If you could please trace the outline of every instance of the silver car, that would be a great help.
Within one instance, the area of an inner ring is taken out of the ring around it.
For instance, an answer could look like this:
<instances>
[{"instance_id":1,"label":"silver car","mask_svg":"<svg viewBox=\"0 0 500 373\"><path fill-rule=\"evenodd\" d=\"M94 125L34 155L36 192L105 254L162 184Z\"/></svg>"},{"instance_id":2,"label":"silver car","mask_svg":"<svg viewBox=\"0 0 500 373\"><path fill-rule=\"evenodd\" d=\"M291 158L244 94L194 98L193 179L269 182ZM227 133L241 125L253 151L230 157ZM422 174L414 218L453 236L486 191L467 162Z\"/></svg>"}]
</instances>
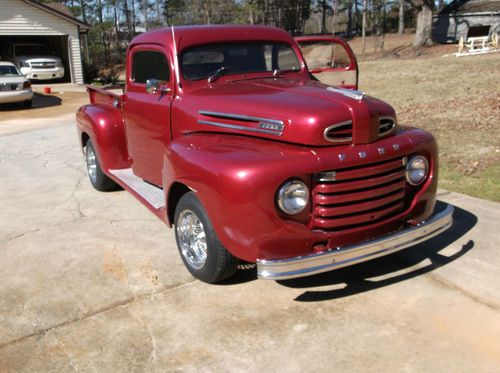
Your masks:
<instances>
[{"instance_id":1,"label":"silver car","mask_svg":"<svg viewBox=\"0 0 500 373\"><path fill-rule=\"evenodd\" d=\"M24 104L27 108L32 106L33 94L30 81L24 77L14 64L10 62L0 61L0 104L13 103L19 102Z\"/></svg>"}]
</instances>

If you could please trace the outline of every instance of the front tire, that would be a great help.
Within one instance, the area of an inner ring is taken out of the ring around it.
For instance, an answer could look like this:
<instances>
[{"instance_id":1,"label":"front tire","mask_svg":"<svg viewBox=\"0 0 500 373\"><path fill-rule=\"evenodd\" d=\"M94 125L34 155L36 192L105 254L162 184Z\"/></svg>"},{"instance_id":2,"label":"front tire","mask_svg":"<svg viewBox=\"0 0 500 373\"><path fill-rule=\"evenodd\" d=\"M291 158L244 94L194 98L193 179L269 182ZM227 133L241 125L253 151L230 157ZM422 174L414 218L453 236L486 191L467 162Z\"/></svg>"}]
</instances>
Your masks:
<instances>
[{"instance_id":1,"label":"front tire","mask_svg":"<svg viewBox=\"0 0 500 373\"><path fill-rule=\"evenodd\" d=\"M90 181L92 185L96 190L103 191L108 191L117 189L117 184L105 174L102 170L99 159L96 152L91 140L89 140L85 147L85 157L87 169L88 176Z\"/></svg>"},{"instance_id":2,"label":"front tire","mask_svg":"<svg viewBox=\"0 0 500 373\"><path fill-rule=\"evenodd\" d=\"M207 215L203 207L194 192L188 192L181 197L176 207L174 220L176 240L181 257L186 267L195 278L208 283L217 283L232 276L236 272L239 260L228 252L218 239Z\"/></svg>"}]
</instances>

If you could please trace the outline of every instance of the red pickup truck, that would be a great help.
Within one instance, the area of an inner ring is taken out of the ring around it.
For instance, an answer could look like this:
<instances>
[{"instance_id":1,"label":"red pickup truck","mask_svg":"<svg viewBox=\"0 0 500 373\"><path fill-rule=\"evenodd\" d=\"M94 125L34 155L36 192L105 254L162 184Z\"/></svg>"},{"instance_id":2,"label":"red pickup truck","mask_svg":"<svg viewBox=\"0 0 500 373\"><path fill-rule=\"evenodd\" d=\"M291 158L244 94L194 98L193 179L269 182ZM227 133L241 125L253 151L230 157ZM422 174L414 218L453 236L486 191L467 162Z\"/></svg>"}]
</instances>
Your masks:
<instances>
[{"instance_id":1,"label":"red pickup truck","mask_svg":"<svg viewBox=\"0 0 500 373\"><path fill-rule=\"evenodd\" d=\"M438 157L436 143L432 135L420 129L398 125L393 107L357 90L357 63L352 51L344 41L331 37L303 37L295 39L280 29L261 26L194 26L162 29L142 34L131 42L127 52L126 83L123 94L92 87L88 88L91 103L80 108L76 114L78 134L85 157L90 181L97 190L106 191L120 186L131 193L158 217L175 230L178 249L187 268L195 278L212 283L226 279L235 273L240 260L256 263L258 278L286 279L319 273L355 264L409 247L438 234L451 226L453 207L434 212L437 183Z\"/></svg>"}]
</instances>

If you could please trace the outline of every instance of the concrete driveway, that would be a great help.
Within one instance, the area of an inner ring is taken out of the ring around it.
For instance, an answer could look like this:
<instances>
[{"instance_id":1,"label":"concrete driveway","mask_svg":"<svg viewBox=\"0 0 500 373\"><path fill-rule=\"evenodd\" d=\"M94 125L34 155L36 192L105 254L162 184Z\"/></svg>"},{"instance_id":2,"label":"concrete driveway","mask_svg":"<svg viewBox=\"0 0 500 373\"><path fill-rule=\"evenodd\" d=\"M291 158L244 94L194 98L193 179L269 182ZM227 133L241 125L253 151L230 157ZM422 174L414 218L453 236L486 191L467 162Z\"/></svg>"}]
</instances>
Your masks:
<instances>
[{"instance_id":1,"label":"concrete driveway","mask_svg":"<svg viewBox=\"0 0 500 373\"><path fill-rule=\"evenodd\" d=\"M262 371L281 372L323 371L411 371L500 372L500 257L498 248L500 205L453 193L441 192L439 199L456 206L456 224L447 234L397 254L353 267L304 279L279 282L256 280L254 268L241 269L233 280L221 285L209 285L192 279L184 268L177 252L173 233L126 192L100 193L92 189L86 177L74 126L66 115L48 119L49 128L0 136L0 371L97 371L104 372L197 371L232 372Z\"/></svg>"}]
</instances>

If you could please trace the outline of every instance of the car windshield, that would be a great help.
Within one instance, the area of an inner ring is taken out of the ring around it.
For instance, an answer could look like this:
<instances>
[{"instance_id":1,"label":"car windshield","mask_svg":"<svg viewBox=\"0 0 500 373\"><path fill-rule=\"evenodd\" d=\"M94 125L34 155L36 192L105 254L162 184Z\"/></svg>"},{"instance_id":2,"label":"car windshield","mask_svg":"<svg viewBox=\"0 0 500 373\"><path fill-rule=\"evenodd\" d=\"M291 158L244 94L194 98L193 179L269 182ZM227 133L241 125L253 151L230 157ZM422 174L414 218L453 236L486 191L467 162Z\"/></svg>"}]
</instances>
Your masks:
<instances>
[{"instance_id":1,"label":"car windshield","mask_svg":"<svg viewBox=\"0 0 500 373\"><path fill-rule=\"evenodd\" d=\"M51 54L51 51L46 47L42 45L38 45L37 44L33 45L16 45L15 48L15 53L17 56L28 55L26 56L35 55L47 55Z\"/></svg>"},{"instance_id":2,"label":"car windshield","mask_svg":"<svg viewBox=\"0 0 500 373\"><path fill-rule=\"evenodd\" d=\"M7 65L8 66L0 66L0 77L14 77L21 76L21 75L15 66L11 66Z\"/></svg>"},{"instance_id":3,"label":"car windshield","mask_svg":"<svg viewBox=\"0 0 500 373\"><path fill-rule=\"evenodd\" d=\"M290 45L284 43L270 42L248 42L246 43L236 43L195 47L183 53L181 60L182 72L185 79L192 80L206 79L222 68L225 75L244 73L269 72L276 70L285 71L300 71L300 62L295 52Z\"/></svg>"}]
</instances>

